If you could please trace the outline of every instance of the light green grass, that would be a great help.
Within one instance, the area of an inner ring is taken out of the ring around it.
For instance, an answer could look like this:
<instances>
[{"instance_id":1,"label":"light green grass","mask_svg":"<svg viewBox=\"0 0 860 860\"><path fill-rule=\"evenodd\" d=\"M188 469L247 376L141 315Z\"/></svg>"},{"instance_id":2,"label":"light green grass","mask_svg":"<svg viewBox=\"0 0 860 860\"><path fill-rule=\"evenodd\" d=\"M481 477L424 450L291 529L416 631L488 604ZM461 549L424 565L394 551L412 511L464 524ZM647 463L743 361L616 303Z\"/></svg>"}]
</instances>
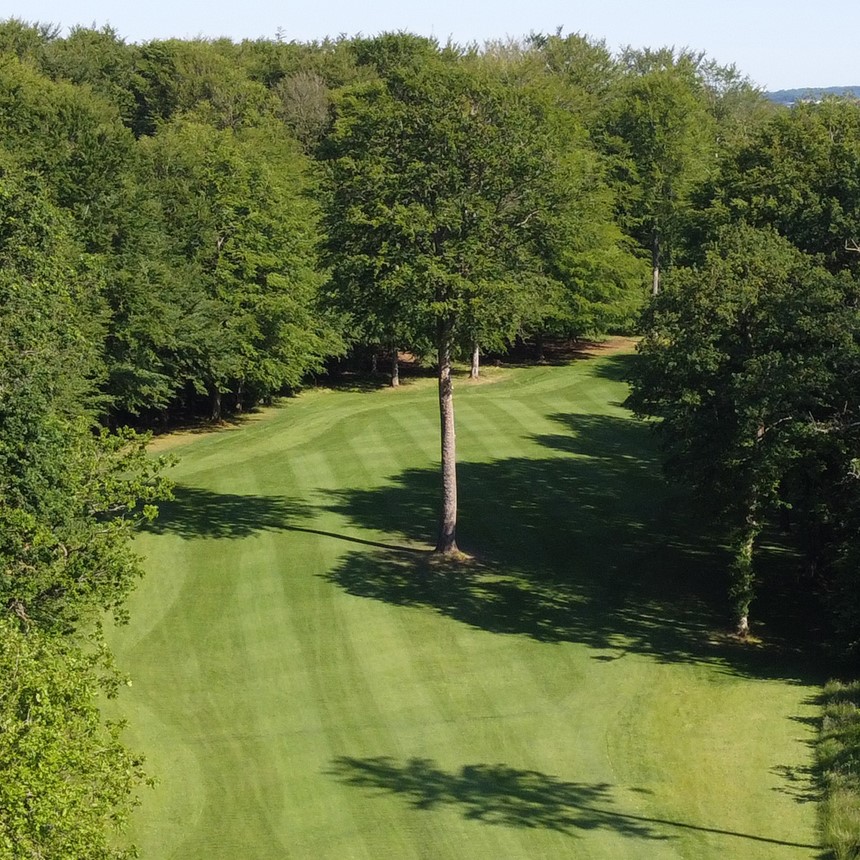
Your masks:
<instances>
[{"instance_id":1,"label":"light green grass","mask_svg":"<svg viewBox=\"0 0 860 860\"><path fill-rule=\"evenodd\" d=\"M795 668L762 649L733 646L720 637L715 602L724 560L683 500L663 487L647 431L621 407L623 355L573 365L504 371L498 382L456 386L461 493L461 545L475 560L457 567L429 564L424 551L434 539L438 446L434 391L428 380L378 392L312 391L240 431L202 437L182 447L176 500L139 544L150 572L131 601L132 622L114 637L119 663L135 680L118 705L130 720L128 743L143 750L160 786L144 796L134 832L145 858L195 860L285 858L427 858L816 858L815 804L805 801L815 686Z\"/></svg>"}]
</instances>

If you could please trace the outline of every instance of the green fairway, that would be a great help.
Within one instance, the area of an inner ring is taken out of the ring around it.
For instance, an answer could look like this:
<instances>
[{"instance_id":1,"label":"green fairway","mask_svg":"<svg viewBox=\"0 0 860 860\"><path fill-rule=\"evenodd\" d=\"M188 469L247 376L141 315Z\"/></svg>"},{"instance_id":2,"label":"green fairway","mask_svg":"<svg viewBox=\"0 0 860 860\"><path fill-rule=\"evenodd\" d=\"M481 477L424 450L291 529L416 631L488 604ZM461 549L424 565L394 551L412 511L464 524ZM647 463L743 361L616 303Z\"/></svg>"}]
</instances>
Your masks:
<instances>
[{"instance_id":1,"label":"green fairway","mask_svg":"<svg viewBox=\"0 0 860 860\"><path fill-rule=\"evenodd\" d=\"M119 664L134 680L118 704L129 720L128 744L146 753L148 770L160 780L136 814L135 835L144 858L188 860L483 858L816 858L819 853L808 777L817 686L799 667L764 648L736 645L719 635L723 557L684 498L663 485L649 432L623 408L625 354L560 366L494 370L495 377L478 385L459 380L456 389L462 547L474 559L451 567L429 563L437 505L438 419L433 381L420 379L394 391L314 390L238 430L202 435L180 448L176 499L138 543L149 573L130 602L132 622L113 636Z\"/></svg>"}]
</instances>

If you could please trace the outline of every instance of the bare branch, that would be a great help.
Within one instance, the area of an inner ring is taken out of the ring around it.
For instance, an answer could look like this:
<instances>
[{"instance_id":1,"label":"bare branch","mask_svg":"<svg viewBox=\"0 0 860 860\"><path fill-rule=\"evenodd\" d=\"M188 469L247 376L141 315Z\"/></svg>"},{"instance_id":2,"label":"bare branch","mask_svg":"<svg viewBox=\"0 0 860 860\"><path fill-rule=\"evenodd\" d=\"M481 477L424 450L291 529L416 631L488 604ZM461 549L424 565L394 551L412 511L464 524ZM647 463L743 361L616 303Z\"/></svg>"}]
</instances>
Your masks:
<instances>
[{"instance_id":1,"label":"bare branch","mask_svg":"<svg viewBox=\"0 0 860 860\"><path fill-rule=\"evenodd\" d=\"M26 627L29 628L31 622L27 614L25 604L16 598L12 598L7 605L7 609L11 610L19 619L23 621Z\"/></svg>"}]
</instances>

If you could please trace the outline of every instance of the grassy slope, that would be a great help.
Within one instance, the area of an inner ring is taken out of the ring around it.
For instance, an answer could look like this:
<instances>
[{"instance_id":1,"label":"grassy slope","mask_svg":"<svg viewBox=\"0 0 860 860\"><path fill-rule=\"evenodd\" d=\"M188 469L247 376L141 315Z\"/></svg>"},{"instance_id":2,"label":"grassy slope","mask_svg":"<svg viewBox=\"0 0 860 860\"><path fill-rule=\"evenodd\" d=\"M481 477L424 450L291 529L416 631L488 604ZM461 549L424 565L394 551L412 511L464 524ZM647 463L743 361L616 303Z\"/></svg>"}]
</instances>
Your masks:
<instances>
[{"instance_id":1,"label":"grassy slope","mask_svg":"<svg viewBox=\"0 0 860 860\"><path fill-rule=\"evenodd\" d=\"M120 704L132 723L129 741L144 750L161 786L144 798L136 833L145 858L369 858L610 858L814 858L814 804L803 801L815 686L766 653L719 643L712 600L723 560L680 502L660 483L647 432L620 407L623 356L559 367L504 371L490 384L456 386L461 494L461 545L477 559L461 571L428 566L421 551L433 539L437 447L435 399L429 380L373 393L314 391L242 431L204 436L183 448L178 499L139 544L151 571L131 602L132 623L115 637L120 664L135 680Z\"/></svg>"}]
</instances>

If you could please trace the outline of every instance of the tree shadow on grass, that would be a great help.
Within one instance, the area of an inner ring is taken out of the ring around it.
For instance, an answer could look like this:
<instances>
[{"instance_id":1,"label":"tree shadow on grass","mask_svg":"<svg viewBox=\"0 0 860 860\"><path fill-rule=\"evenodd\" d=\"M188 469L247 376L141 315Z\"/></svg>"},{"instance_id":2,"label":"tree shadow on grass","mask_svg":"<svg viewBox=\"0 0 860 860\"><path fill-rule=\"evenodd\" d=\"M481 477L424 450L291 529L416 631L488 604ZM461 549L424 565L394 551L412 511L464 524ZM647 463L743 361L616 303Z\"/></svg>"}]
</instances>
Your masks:
<instances>
[{"instance_id":1,"label":"tree shadow on grass","mask_svg":"<svg viewBox=\"0 0 860 860\"><path fill-rule=\"evenodd\" d=\"M620 353L604 357L592 366L592 373L599 378L620 382L629 382L633 365L639 358L635 353Z\"/></svg>"},{"instance_id":2,"label":"tree shadow on grass","mask_svg":"<svg viewBox=\"0 0 860 860\"><path fill-rule=\"evenodd\" d=\"M664 485L646 426L613 416L554 415L561 432L535 438L550 455L540 459L516 458L458 465L461 546L474 556L466 563L392 551L348 553L327 577L350 593L399 605L424 606L478 628L494 632L525 635L544 642L579 642L596 649L595 659L612 660L636 652L667 662L721 662L729 672L807 681L808 673L779 649L740 643L723 634L728 617L724 596L726 557L714 532L709 532L689 499ZM392 478L388 485L368 490L345 490L332 493L329 507L352 525L399 536L411 542L432 542L438 508L439 480L437 469L410 469Z\"/></svg>"},{"instance_id":3,"label":"tree shadow on grass","mask_svg":"<svg viewBox=\"0 0 860 860\"><path fill-rule=\"evenodd\" d=\"M410 555L422 554L420 549L314 528L313 517L319 512L317 508L300 500L281 496L243 495L213 492L202 488L177 485L173 490L173 500L159 503L159 515L154 521L142 524L140 530L155 534L173 534L188 540L199 538L240 539L265 531L292 531L334 539L353 544Z\"/></svg>"},{"instance_id":4,"label":"tree shadow on grass","mask_svg":"<svg viewBox=\"0 0 860 860\"><path fill-rule=\"evenodd\" d=\"M429 811L446 805L461 809L464 818L489 824L552 830L567 834L580 830L607 828L628 836L665 840L667 836L657 833L646 821L614 814L611 808L613 790L610 784L570 782L537 771L521 770L498 764L476 764L463 766L459 772L447 773L429 759L413 758L401 763L388 756L361 758L342 756L334 760L327 774L343 784L403 796L414 809Z\"/></svg>"},{"instance_id":5,"label":"tree shadow on grass","mask_svg":"<svg viewBox=\"0 0 860 860\"><path fill-rule=\"evenodd\" d=\"M343 756L334 760L327 774L343 784L403 797L414 809L426 811L445 806L460 809L464 818L489 824L532 829L546 829L569 835L588 830L608 830L623 836L654 840L671 840L673 830L689 830L731 837L740 840L791 847L814 848L818 846L715 827L626 813L613 807L614 786L604 783L569 782L539 771L515 769L501 764L467 764L457 772L446 772L429 759L412 758L402 764L387 756L359 758ZM644 789L633 789L642 794L651 793Z\"/></svg>"},{"instance_id":6,"label":"tree shadow on grass","mask_svg":"<svg viewBox=\"0 0 860 860\"><path fill-rule=\"evenodd\" d=\"M142 530L156 534L175 534L185 539L204 538L243 538L259 532L287 529L312 515L314 509L300 500L279 496L242 495L212 492L201 488L178 485L173 490L173 500L159 503L159 516L152 522L142 526Z\"/></svg>"}]
</instances>

